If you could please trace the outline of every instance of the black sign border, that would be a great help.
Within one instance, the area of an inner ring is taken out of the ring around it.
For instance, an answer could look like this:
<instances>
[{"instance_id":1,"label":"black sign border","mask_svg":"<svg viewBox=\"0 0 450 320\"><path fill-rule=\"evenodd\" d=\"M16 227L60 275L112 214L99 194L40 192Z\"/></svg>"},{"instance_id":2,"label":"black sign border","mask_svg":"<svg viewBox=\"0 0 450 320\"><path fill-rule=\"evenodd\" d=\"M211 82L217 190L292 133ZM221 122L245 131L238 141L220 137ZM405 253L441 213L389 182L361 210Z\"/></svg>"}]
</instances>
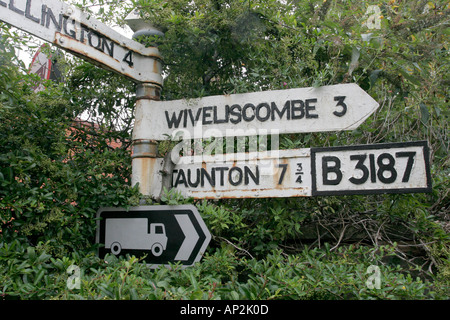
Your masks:
<instances>
[{"instance_id":1,"label":"black sign border","mask_svg":"<svg viewBox=\"0 0 450 320\"><path fill-rule=\"evenodd\" d=\"M317 147L311 148L311 164L312 186L312 196L352 195L360 195L383 194L392 193L396 194L405 193L428 193L432 191L432 184L430 168L430 163L428 141L415 141L413 142L385 143L366 145L343 146L325 147ZM418 147L416 146L423 147L423 153L425 164L427 187L421 188L402 188L380 189L350 190L322 191L317 191L316 175L317 177L316 164L316 154L333 151L364 150L371 150L388 149L406 147Z\"/></svg>"},{"instance_id":2,"label":"black sign border","mask_svg":"<svg viewBox=\"0 0 450 320\"><path fill-rule=\"evenodd\" d=\"M175 263L179 264L182 268L191 266L200 260L203 253L201 250L206 242L205 250L211 239L209 231L203 221L198 220L202 219L196 207L192 205L155 205L151 206L141 206L124 208L122 207L102 207L97 212L96 244L104 245L105 241L105 219L113 217L116 218L128 217L132 218L142 214L161 213L173 215L182 214L188 215L199 236L197 243L194 248L187 261L168 261L161 263L153 263L145 259L145 263L152 268L157 268L160 266L169 266L170 263L175 264ZM124 254L120 254L119 256L125 256L127 253L139 256L146 250L124 250ZM110 250L98 247L97 256L103 258L106 253L110 253Z\"/></svg>"}]
</instances>

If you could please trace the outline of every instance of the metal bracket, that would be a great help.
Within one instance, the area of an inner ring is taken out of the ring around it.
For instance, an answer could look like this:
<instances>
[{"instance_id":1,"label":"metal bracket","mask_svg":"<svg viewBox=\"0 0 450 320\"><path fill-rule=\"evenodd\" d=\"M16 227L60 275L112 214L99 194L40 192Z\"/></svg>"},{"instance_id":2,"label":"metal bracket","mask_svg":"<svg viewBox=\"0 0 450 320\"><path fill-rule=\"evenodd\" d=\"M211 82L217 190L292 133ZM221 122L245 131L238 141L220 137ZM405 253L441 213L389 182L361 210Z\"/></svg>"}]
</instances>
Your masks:
<instances>
[{"instance_id":1,"label":"metal bracket","mask_svg":"<svg viewBox=\"0 0 450 320\"><path fill-rule=\"evenodd\" d=\"M175 165L171 158L171 152L169 151L164 157L164 161L163 168L160 172L160 173L162 177L161 190L157 199L159 202L164 192L165 187L168 191L172 186L172 175Z\"/></svg>"}]
</instances>

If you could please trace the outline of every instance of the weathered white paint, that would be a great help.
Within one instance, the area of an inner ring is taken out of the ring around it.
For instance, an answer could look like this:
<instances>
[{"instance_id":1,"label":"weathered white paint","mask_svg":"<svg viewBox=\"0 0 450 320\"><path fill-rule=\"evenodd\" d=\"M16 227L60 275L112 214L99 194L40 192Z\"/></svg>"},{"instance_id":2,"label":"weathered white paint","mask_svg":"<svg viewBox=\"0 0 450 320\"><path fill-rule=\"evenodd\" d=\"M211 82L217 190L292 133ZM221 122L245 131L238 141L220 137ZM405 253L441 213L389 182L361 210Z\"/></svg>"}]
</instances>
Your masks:
<instances>
[{"instance_id":1,"label":"weathered white paint","mask_svg":"<svg viewBox=\"0 0 450 320\"><path fill-rule=\"evenodd\" d=\"M398 143L322 148L310 148L261 152L226 154L206 156L180 157L175 165L171 179L173 187L184 196L200 199L241 198L296 197L324 195L423 192L431 192L431 183L427 142L418 142ZM155 188L155 196L159 195L160 188Z\"/></svg>"},{"instance_id":2,"label":"weathered white paint","mask_svg":"<svg viewBox=\"0 0 450 320\"><path fill-rule=\"evenodd\" d=\"M137 82L147 82L162 85L161 67L161 57L157 48L151 47L147 48L143 45L124 36L77 8L57 0L0 0L0 20L51 43L99 66L126 76Z\"/></svg>"},{"instance_id":3,"label":"weathered white paint","mask_svg":"<svg viewBox=\"0 0 450 320\"><path fill-rule=\"evenodd\" d=\"M139 188L140 192L144 195L151 195L155 197L159 196L161 190L162 182L162 176L161 172L163 168L164 159L158 158L153 158L139 157L132 159L132 186L139 184Z\"/></svg>"},{"instance_id":4,"label":"weathered white paint","mask_svg":"<svg viewBox=\"0 0 450 320\"><path fill-rule=\"evenodd\" d=\"M244 198L291 197L311 196L311 187L310 158L309 149L297 149L295 150L279 150L264 152L226 154L215 156L181 157L175 166L172 176L172 184L176 190L186 197L192 197L196 199Z\"/></svg>"},{"instance_id":5,"label":"weathered white paint","mask_svg":"<svg viewBox=\"0 0 450 320\"><path fill-rule=\"evenodd\" d=\"M377 109L379 105L376 101L356 84L340 84L329 86L291 89L216 96L185 100L142 102L152 104L152 108L141 108L136 111L136 118L141 120L135 124L134 133L135 139L143 139L166 140L168 136L174 136L181 133L184 139L233 136L247 136L265 134L299 133L329 131L353 130L366 120Z\"/></svg>"}]
</instances>

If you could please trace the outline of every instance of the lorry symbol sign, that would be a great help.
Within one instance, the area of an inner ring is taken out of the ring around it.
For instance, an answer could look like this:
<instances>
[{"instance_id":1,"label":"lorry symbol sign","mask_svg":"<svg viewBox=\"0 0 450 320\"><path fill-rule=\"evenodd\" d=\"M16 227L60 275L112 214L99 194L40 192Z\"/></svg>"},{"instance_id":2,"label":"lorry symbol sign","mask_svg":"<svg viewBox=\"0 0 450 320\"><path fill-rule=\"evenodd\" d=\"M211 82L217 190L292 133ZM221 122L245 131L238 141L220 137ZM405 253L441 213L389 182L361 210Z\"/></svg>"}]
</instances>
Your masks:
<instances>
[{"instance_id":1,"label":"lorry symbol sign","mask_svg":"<svg viewBox=\"0 0 450 320\"><path fill-rule=\"evenodd\" d=\"M195 206L191 205L168 206L159 205L157 206L146 206L132 207L128 209L122 208L101 208L98 212L97 243L101 244L98 254L102 259L107 254L112 254L117 256L129 254L138 257L143 257L146 263L153 268L171 263L178 263L185 267L190 266L200 260L209 243L211 236Z\"/></svg>"},{"instance_id":2,"label":"lorry symbol sign","mask_svg":"<svg viewBox=\"0 0 450 320\"><path fill-rule=\"evenodd\" d=\"M167 237L165 231L164 224L158 223L148 223L148 218L110 218L106 220L105 233L105 248L109 248L114 255L119 255L122 249L128 249L151 250L151 253L155 256L160 256L166 248L167 244Z\"/></svg>"}]
</instances>

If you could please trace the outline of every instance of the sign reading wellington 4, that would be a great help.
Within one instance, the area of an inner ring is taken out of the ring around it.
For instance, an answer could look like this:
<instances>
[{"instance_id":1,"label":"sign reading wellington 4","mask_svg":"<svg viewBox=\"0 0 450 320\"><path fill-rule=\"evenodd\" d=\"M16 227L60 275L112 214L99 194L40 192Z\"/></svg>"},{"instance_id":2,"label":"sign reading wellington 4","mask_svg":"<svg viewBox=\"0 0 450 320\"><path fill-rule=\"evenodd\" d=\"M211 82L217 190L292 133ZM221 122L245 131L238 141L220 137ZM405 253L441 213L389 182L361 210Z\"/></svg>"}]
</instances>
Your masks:
<instances>
[{"instance_id":1,"label":"sign reading wellington 4","mask_svg":"<svg viewBox=\"0 0 450 320\"><path fill-rule=\"evenodd\" d=\"M58 46L90 62L128 77L137 82L144 82L162 84L161 69L161 58L156 48L147 47L122 35L76 8L57 0L0 0L0 20Z\"/></svg>"},{"instance_id":2,"label":"sign reading wellington 4","mask_svg":"<svg viewBox=\"0 0 450 320\"><path fill-rule=\"evenodd\" d=\"M176 132L181 132L184 139L233 136L247 136L265 133L298 133L349 130L355 129L377 109L379 105L376 101L356 84L341 84L329 86L291 89L206 97L198 99L167 101L151 101L151 107L140 108L136 112L136 117L142 121L135 124L134 135L140 139L166 140L168 136L175 136Z\"/></svg>"},{"instance_id":3,"label":"sign reading wellington 4","mask_svg":"<svg viewBox=\"0 0 450 320\"><path fill-rule=\"evenodd\" d=\"M181 157L179 163L174 166L171 185L185 196L198 199L209 198L248 198L271 197L290 197L357 194L425 192L431 192L431 183L428 146L424 140L419 142L393 143L337 147L282 150L203 157L197 162L194 157Z\"/></svg>"},{"instance_id":4,"label":"sign reading wellington 4","mask_svg":"<svg viewBox=\"0 0 450 320\"><path fill-rule=\"evenodd\" d=\"M145 206L133 207L128 210L121 208L101 208L98 212L97 243L105 245L99 251L99 255L102 259L107 252L118 256L129 254L139 257L146 256L145 261L152 269L162 265L178 263L185 267L192 265L200 260L209 243L211 236L208 230L195 206L191 205L165 206L161 205Z\"/></svg>"}]
</instances>

